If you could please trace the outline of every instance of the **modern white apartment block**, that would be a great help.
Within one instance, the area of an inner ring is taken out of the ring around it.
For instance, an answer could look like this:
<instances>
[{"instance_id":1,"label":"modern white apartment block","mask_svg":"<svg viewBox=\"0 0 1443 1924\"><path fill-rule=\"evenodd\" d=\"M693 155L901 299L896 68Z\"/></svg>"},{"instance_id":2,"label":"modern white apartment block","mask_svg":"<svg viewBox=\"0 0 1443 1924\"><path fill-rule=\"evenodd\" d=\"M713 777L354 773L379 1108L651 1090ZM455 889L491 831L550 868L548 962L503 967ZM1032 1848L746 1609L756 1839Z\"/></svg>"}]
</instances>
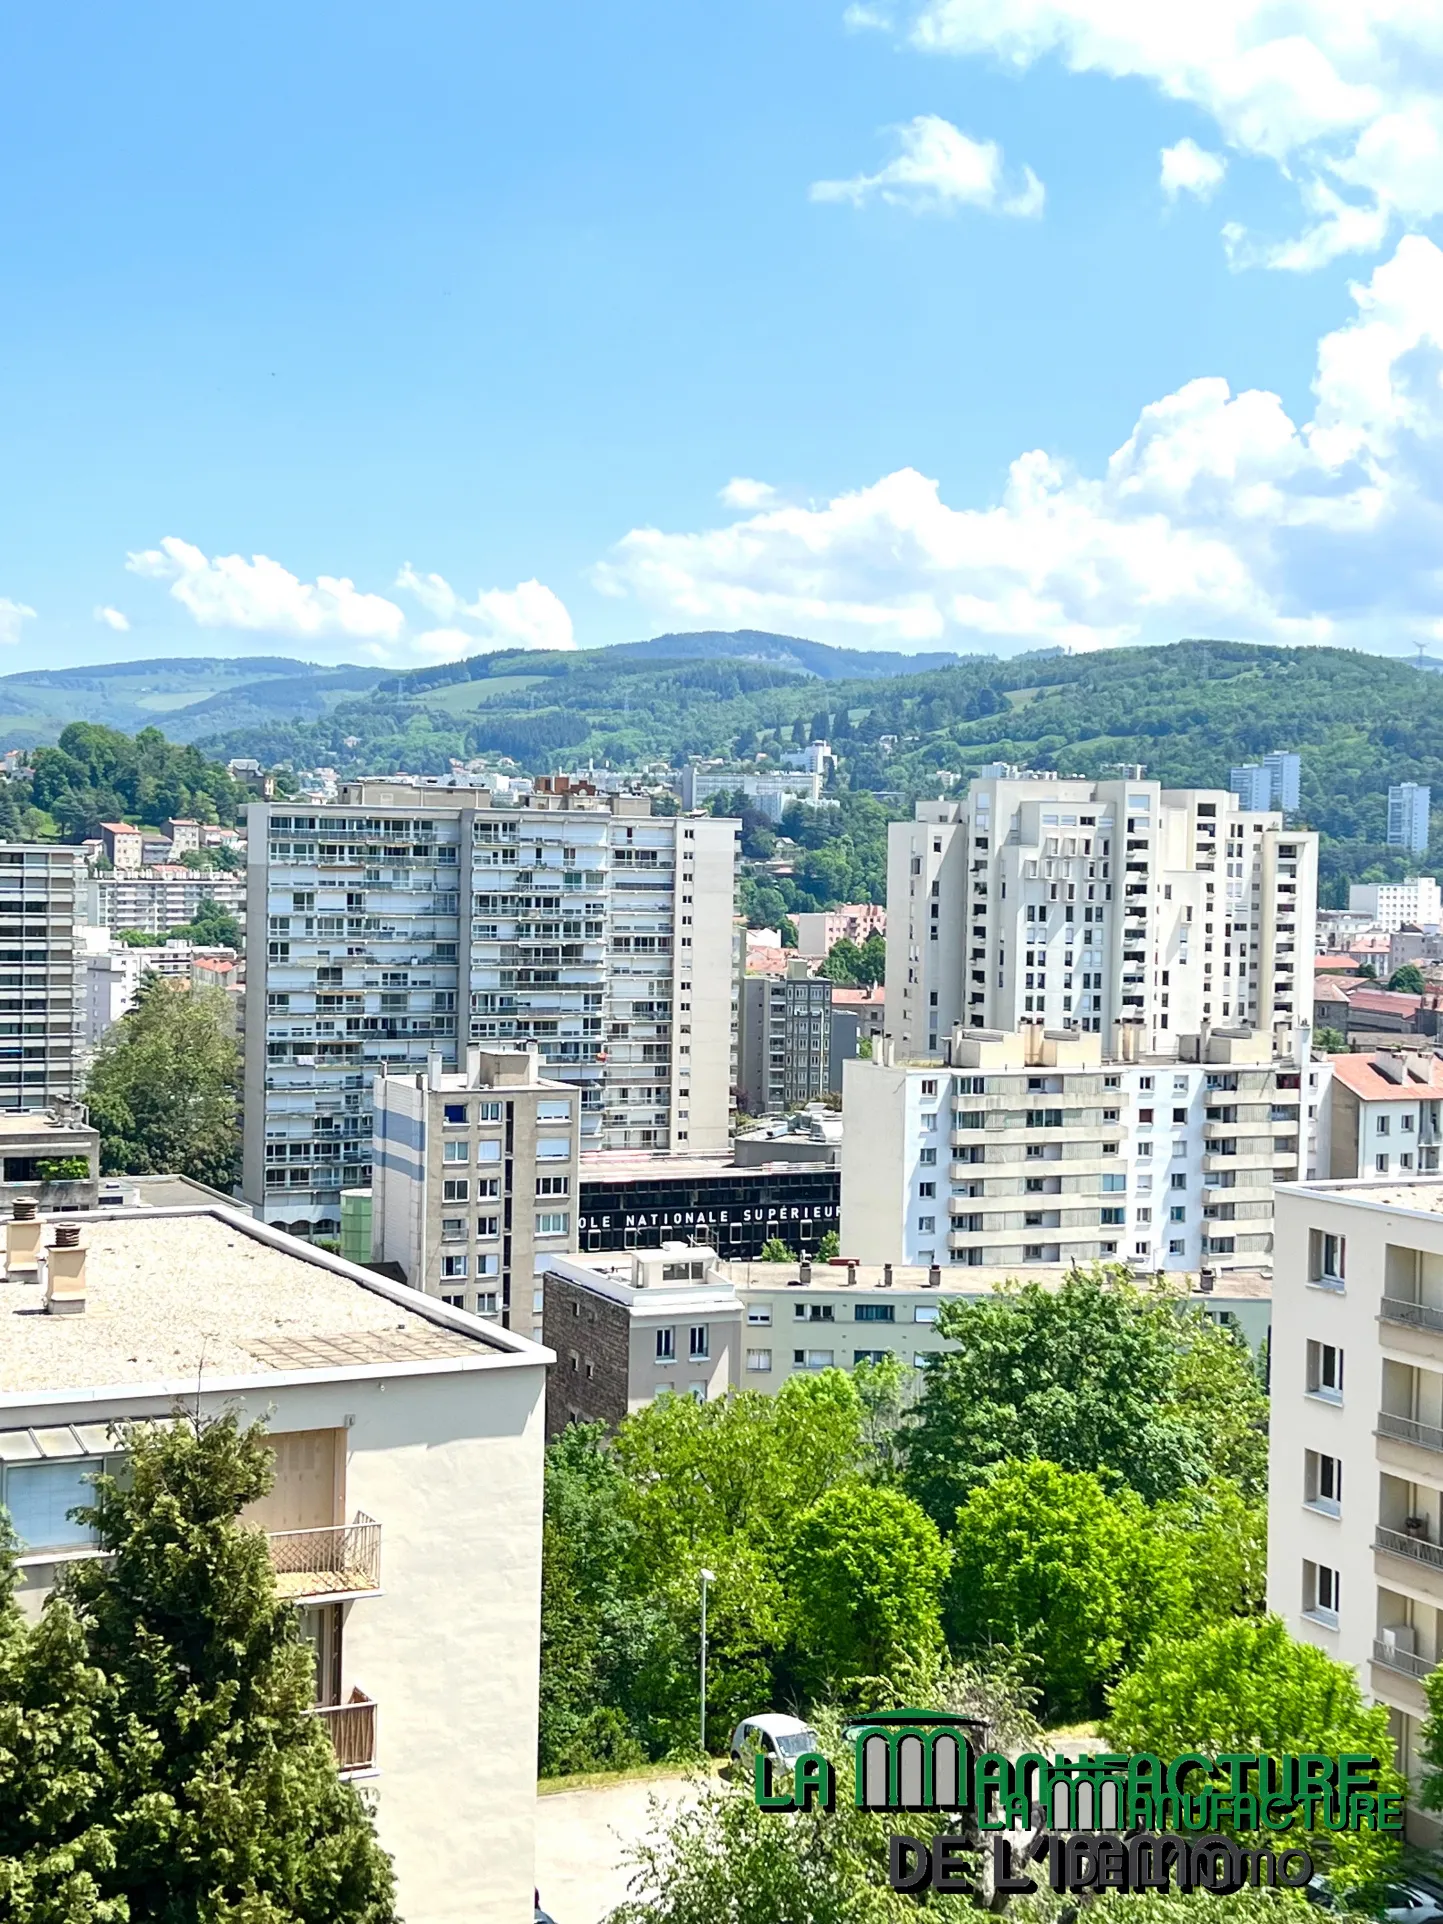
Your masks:
<instances>
[{"instance_id":1,"label":"modern white apartment block","mask_svg":"<svg viewBox=\"0 0 1443 1924\"><path fill-rule=\"evenodd\" d=\"M664 1394L686 1394L705 1402L736 1388L775 1393L790 1377L894 1357L915 1371L952 1346L939 1330L939 1308L948 1301L980 1301L1013 1279L1057 1287L1067 1271L1061 1264L959 1272L905 1265L726 1263L710 1247L676 1244L632 1256L563 1258L548 1263L545 1281L545 1341L558 1355L548 1385L548 1435L575 1421L600 1421L614 1427L625 1415ZM1268 1275L1255 1269L1176 1278L1192 1303L1260 1351L1271 1323Z\"/></svg>"},{"instance_id":2,"label":"modern white apartment block","mask_svg":"<svg viewBox=\"0 0 1443 1924\"><path fill-rule=\"evenodd\" d=\"M80 971L75 953L78 899L83 877L83 856L79 848L0 843L0 1110L40 1109L78 1094L82 1016Z\"/></svg>"},{"instance_id":3,"label":"modern white apartment block","mask_svg":"<svg viewBox=\"0 0 1443 1924\"><path fill-rule=\"evenodd\" d=\"M1387 844L1417 855L1425 853L1428 846L1430 827L1430 786L1411 783L1405 783L1389 787L1387 802Z\"/></svg>"},{"instance_id":4,"label":"modern white apartment block","mask_svg":"<svg viewBox=\"0 0 1443 1924\"><path fill-rule=\"evenodd\" d=\"M861 947L873 934L886 935L886 910L880 905L869 903L852 903L822 912L800 912L792 918L797 932L797 951L800 956L824 959L838 941L846 939Z\"/></svg>"},{"instance_id":5,"label":"modern white apartment block","mask_svg":"<svg viewBox=\"0 0 1443 1924\"><path fill-rule=\"evenodd\" d=\"M195 871L181 865L162 864L149 868L124 868L117 864L114 872L91 875L84 885L83 921L112 930L136 929L154 935L190 924L205 901L212 900L243 923L246 909L246 879L240 874Z\"/></svg>"},{"instance_id":6,"label":"modern white apartment block","mask_svg":"<svg viewBox=\"0 0 1443 1924\"><path fill-rule=\"evenodd\" d=\"M889 832L887 1002L889 1022L900 1055L935 1054L955 1025L1010 1031L1029 1019L1114 1039L1117 1024L1136 1025L1144 1054L1170 1054L1178 1034L1198 1033L1205 1024L1286 1032L1310 1018L1315 934L1317 835L1285 829L1280 813L1245 812L1227 790L1168 790L1143 779L1094 782L1012 770L973 781L965 799L918 803L914 822L894 824Z\"/></svg>"},{"instance_id":7,"label":"modern white apartment block","mask_svg":"<svg viewBox=\"0 0 1443 1924\"><path fill-rule=\"evenodd\" d=\"M1427 1705L1421 1684L1443 1658L1443 1178L1418 1176L1410 1180L1308 1183L1279 1190L1271 1363L1268 1601L1293 1631L1354 1668L1372 1698L1387 1705L1400 1761L1417 1782L1417 1741ZM1423 1812L1409 1811L1414 1841L1437 1846L1441 1826Z\"/></svg>"},{"instance_id":8,"label":"modern white apartment block","mask_svg":"<svg viewBox=\"0 0 1443 1924\"><path fill-rule=\"evenodd\" d=\"M1219 1031L1175 1038L1176 1056L1105 1057L1097 1035L1030 1027L1009 1034L956 1029L945 1059L899 1062L885 1043L879 1058L845 1065L840 1252L858 1262L984 1266L1126 1262L1142 1270L1180 1272L1266 1266L1273 1247L1273 1184L1306 1175L1311 1167L1330 1066L1273 1054L1267 1034Z\"/></svg>"},{"instance_id":9,"label":"modern white apartment block","mask_svg":"<svg viewBox=\"0 0 1443 1924\"><path fill-rule=\"evenodd\" d=\"M366 1781L382 1844L395 1858L400 1912L417 1924L531 1924L533 1905L545 1350L219 1206L178 1210L108 1211L6 1225L6 1274L0 1286L0 1495L18 1534L21 1606L37 1610L60 1563L88 1553L92 1539L67 1513L87 1499L87 1478L124 1455L124 1436L110 1426L194 1411L264 1423L276 1457L276 1484L247 1519L269 1536L276 1578L316 1653L315 1709L345 1775Z\"/></svg>"},{"instance_id":10,"label":"modern white apartment block","mask_svg":"<svg viewBox=\"0 0 1443 1924\"><path fill-rule=\"evenodd\" d=\"M1328 1151L1318 1164L1336 1178L1385 1178L1439 1172L1439 1144L1443 1137L1439 1106L1443 1103L1443 1059L1420 1050L1333 1055L1327 1133Z\"/></svg>"},{"instance_id":11,"label":"modern white apartment block","mask_svg":"<svg viewBox=\"0 0 1443 1924\"><path fill-rule=\"evenodd\" d=\"M832 983L810 975L806 960L792 960L784 977L743 975L738 985L738 1091L741 1104L752 1116L772 1115L816 1101L832 1090Z\"/></svg>"},{"instance_id":12,"label":"modern white apartment block","mask_svg":"<svg viewBox=\"0 0 1443 1924\"><path fill-rule=\"evenodd\" d=\"M539 1269L545 1258L575 1247L579 1200L579 1089L539 1074L539 1051L471 1046L461 1072L446 1072L434 1054L422 1072L379 1075L373 1081L372 1260L396 1265L407 1283L448 1304L527 1332L540 1328Z\"/></svg>"},{"instance_id":13,"label":"modern white apartment block","mask_svg":"<svg viewBox=\"0 0 1443 1924\"><path fill-rule=\"evenodd\" d=\"M1435 877L1419 876L1388 884L1351 884L1349 891L1349 915L1367 916L1371 926L1393 934L1406 924L1419 928L1437 927L1443 920L1443 894Z\"/></svg>"},{"instance_id":14,"label":"modern white apartment block","mask_svg":"<svg viewBox=\"0 0 1443 1924\"><path fill-rule=\"evenodd\" d=\"M690 810L701 808L715 796L741 792L762 813L778 823L792 801L814 806L820 802L825 775L821 769L780 770L760 772L690 765L681 771L680 790L683 807Z\"/></svg>"},{"instance_id":15,"label":"modern white apartment block","mask_svg":"<svg viewBox=\"0 0 1443 1924\"><path fill-rule=\"evenodd\" d=\"M1234 767L1230 770L1229 787L1243 809L1249 811L1280 810L1284 812L1297 811L1300 798L1301 757L1295 753L1276 751L1264 757L1261 763Z\"/></svg>"},{"instance_id":16,"label":"modern white apartment block","mask_svg":"<svg viewBox=\"0 0 1443 1924\"><path fill-rule=\"evenodd\" d=\"M645 797L596 795L588 784L541 777L528 797L371 779L343 784L333 806L257 803L250 807L244 1190L268 1218L307 1236L338 1236L341 1191L370 1181L373 1076L395 1070L419 1073L435 1051L453 1071L464 1044L538 1045L546 1073L577 1088L583 1147L723 1152L729 1142L734 822L712 817L652 817Z\"/></svg>"}]
</instances>

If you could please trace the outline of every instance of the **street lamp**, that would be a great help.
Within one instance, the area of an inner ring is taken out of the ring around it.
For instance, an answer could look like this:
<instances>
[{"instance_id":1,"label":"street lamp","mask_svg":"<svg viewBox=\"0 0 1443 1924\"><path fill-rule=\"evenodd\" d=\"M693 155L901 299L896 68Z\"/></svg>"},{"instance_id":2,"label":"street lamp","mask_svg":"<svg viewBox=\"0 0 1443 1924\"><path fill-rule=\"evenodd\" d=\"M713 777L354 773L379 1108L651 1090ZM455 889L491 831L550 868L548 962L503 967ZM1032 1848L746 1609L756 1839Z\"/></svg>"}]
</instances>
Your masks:
<instances>
[{"instance_id":1,"label":"street lamp","mask_svg":"<svg viewBox=\"0 0 1443 1924\"><path fill-rule=\"evenodd\" d=\"M707 1662L707 1603L708 1585L716 1580L715 1573L704 1567L699 1571L700 1583L700 1745L702 1756L706 1757Z\"/></svg>"}]
</instances>

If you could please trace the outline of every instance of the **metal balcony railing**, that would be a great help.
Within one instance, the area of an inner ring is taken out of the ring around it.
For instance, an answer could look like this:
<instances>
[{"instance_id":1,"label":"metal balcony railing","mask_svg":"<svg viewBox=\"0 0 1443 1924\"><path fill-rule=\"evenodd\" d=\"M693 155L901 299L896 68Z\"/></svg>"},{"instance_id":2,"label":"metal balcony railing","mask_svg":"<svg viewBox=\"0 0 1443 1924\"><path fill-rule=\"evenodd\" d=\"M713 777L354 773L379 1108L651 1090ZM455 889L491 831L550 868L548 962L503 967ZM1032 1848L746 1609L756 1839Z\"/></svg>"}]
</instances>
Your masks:
<instances>
[{"instance_id":1,"label":"metal balcony railing","mask_svg":"<svg viewBox=\"0 0 1443 1924\"><path fill-rule=\"evenodd\" d=\"M1383 1667L1419 1680L1426 1678L1437 1666L1435 1662L1399 1648L1376 1638L1373 1645L1373 1661Z\"/></svg>"},{"instance_id":2,"label":"metal balcony railing","mask_svg":"<svg viewBox=\"0 0 1443 1924\"><path fill-rule=\"evenodd\" d=\"M335 1751L339 1773L344 1777L375 1769L376 1746L377 1704L357 1688L353 1688L349 1702L340 1705L315 1707L310 1713L321 1721Z\"/></svg>"},{"instance_id":3,"label":"metal balcony railing","mask_svg":"<svg viewBox=\"0 0 1443 1924\"><path fill-rule=\"evenodd\" d=\"M1380 1303L1379 1320L1432 1330L1443 1331L1443 1311L1415 1302L1385 1297Z\"/></svg>"},{"instance_id":4,"label":"metal balcony railing","mask_svg":"<svg viewBox=\"0 0 1443 1924\"><path fill-rule=\"evenodd\" d=\"M1380 1525L1376 1527L1374 1547L1389 1554L1443 1570L1443 1548L1425 1538L1393 1530Z\"/></svg>"},{"instance_id":5,"label":"metal balcony railing","mask_svg":"<svg viewBox=\"0 0 1443 1924\"><path fill-rule=\"evenodd\" d=\"M1379 1412L1376 1431L1379 1436L1410 1443L1429 1450L1443 1453L1443 1428L1386 1412Z\"/></svg>"},{"instance_id":6,"label":"metal balcony railing","mask_svg":"<svg viewBox=\"0 0 1443 1924\"><path fill-rule=\"evenodd\" d=\"M360 1595L380 1590L381 1525L359 1511L350 1524L268 1534L270 1558L280 1594L290 1600L301 1601L321 1596Z\"/></svg>"}]
</instances>

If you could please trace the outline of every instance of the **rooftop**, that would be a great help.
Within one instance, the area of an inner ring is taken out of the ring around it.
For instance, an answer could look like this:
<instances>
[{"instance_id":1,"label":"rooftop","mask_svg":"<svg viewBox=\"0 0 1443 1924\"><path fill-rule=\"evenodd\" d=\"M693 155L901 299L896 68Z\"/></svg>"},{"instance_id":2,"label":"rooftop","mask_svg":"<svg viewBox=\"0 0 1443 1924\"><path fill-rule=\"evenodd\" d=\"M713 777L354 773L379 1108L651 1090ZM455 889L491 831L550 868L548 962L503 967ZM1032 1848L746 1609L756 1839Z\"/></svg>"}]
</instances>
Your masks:
<instances>
[{"instance_id":1,"label":"rooftop","mask_svg":"<svg viewBox=\"0 0 1443 1924\"><path fill-rule=\"evenodd\" d=\"M622 1150L583 1152L580 1157L580 1179L584 1182L604 1183L664 1180L678 1184L724 1178L753 1178L770 1173L793 1175L807 1172L807 1166L789 1160L740 1166L726 1156L681 1157L670 1153Z\"/></svg>"},{"instance_id":2,"label":"rooftop","mask_svg":"<svg viewBox=\"0 0 1443 1924\"><path fill-rule=\"evenodd\" d=\"M1443 1095L1443 1063L1435 1054L1419 1052L1393 1052L1385 1057L1340 1053L1332 1057L1334 1078L1362 1099L1375 1102L1410 1102L1426 1097Z\"/></svg>"},{"instance_id":3,"label":"rooftop","mask_svg":"<svg viewBox=\"0 0 1443 1924\"><path fill-rule=\"evenodd\" d=\"M1412 1180L1384 1181L1368 1178L1353 1178L1337 1180L1314 1180L1303 1183L1278 1185L1278 1192L1314 1196L1371 1207L1426 1215L1443 1214L1443 1176L1429 1175Z\"/></svg>"},{"instance_id":4,"label":"rooftop","mask_svg":"<svg viewBox=\"0 0 1443 1924\"><path fill-rule=\"evenodd\" d=\"M542 1361L543 1352L521 1338L453 1310L227 1209L214 1207L168 1213L66 1214L65 1223L79 1226L86 1255L86 1306L83 1314L55 1317L43 1312L43 1287L33 1282L0 1282L0 1400L34 1393L142 1386L148 1391L194 1389L206 1379L255 1379L306 1371L392 1373L403 1366L504 1359Z\"/></svg>"},{"instance_id":5,"label":"rooftop","mask_svg":"<svg viewBox=\"0 0 1443 1924\"><path fill-rule=\"evenodd\" d=\"M812 1263L809 1283L802 1284L797 1263L769 1263L729 1260L722 1265L737 1289L773 1288L798 1290L887 1289L913 1292L931 1289L928 1267L892 1264L890 1285L886 1281L886 1265L855 1264L856 1282L850 1284L846 1263ZM976 1297L1012 1284L1039 1283L1057 1288L1071 1271L1073 1264L1031 1264L1007 1267L943 1266L934 1292L944 1296ZM1208 1295L1221 1300L1247 1298L1266 1300L1272 1294L1272 1274L1267 1270L1219 1269L1213 1272L1213 1289L1202 1293L1197 1273L1177 1273L1172 1280L1185 1285L1194 1297Z\"/></svg>"}]
</instances>

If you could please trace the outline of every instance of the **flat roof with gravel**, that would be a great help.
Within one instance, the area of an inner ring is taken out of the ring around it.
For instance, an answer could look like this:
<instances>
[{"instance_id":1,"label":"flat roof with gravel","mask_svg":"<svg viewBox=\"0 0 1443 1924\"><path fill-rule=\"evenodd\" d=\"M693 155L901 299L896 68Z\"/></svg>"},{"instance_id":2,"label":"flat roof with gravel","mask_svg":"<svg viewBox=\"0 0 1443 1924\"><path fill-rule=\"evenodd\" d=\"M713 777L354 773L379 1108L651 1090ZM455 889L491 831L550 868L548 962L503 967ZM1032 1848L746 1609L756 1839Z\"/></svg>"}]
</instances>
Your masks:
<instances>
[{"instance_id":1,"label":"flat roof with gravel","mask_svg":"<svg viewBox=\"0 0 1443 1924\"><path fill-rule=\"evenodd\" d=\"M506 1355L540 1362L538 1347L227 1211L196 1209L177 1213L69 1214L58 1220L78 1226L86 1255L86 1306L81 1314L47 1315L42 1284L21 1280L0 1282L0 1396L35 1391L262 1377L268 1373L377 1369Z\"/></svg>"}]
</instances>

